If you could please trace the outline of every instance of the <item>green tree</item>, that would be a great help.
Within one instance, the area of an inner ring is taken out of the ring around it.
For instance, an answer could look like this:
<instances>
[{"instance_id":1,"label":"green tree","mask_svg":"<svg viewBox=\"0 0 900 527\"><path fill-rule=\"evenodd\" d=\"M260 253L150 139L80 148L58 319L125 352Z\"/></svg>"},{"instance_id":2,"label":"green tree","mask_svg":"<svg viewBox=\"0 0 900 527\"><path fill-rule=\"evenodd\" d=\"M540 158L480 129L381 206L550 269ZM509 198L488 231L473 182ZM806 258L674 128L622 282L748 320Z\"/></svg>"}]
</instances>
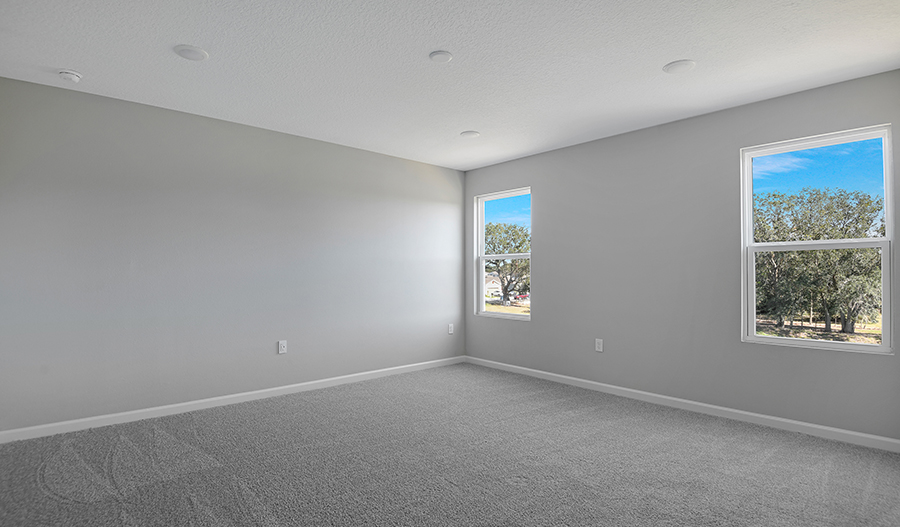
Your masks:
<instances>
[{"instance_id":1,"label":"green tree","mask_svg":"<svg viewBox=\"0 0 900 527\"><path fill-rule=\"evenodd\" d=\"M758 253L756 259L757 313L774 318L779 326L783 325L785 316L793 316L808 305L815 306L826 325L826 331L831 331L832 317L840 317L842 333L854 333L857 319L875 317L881 305L881 257L876 248L794 251L770 251ZM754 239L759 242L826 240L884 236L883 198L871 196L862 192L839 189L804 188L797 195L774 192L754 196Z\"/></svg>"},{"instance_id":2,"label":"green tree","mask_svg":"<svg viewBox=\"0 0 900 527\"><path fill-rule=\"evenodd\" d=\"M777 327L783 327L785 316L793 315L795 308L795 299L799 300L797 288L799 278L795 254L784 251L758 252L756 259L756 278L757 312L762 313L775 318ZM790 239L798 197L777 192L755 196L754 213L754 237L756 242L785 241Z\"/></svg>"},{"instance_id":3,"label":"green tree","mask_svg":"<svg viewBox=\"0 0 900 527\"><path fill-rule=\"evenodd\" d=\"M530 253L531 234L529 228L519 225L504 223L488 223L485 227L485 254L507 254ZM509 300L511 292L515 291L523 294L530 291L530 259L508 259L504 260L486 260L484 270L488 273L496 273L501 283L501 293L503 301Z\"/></svg>"},{"instance_id":4,"label":"green tree","mask_svg":"<svg viewBox=\"0 0 900 527\"><path fill-rule=\"evenodd\" d=\"M756 272L757 312L762 313L775 318L777 327L783 327L786 317L793 319L793 315L802 309L801 303L806 292L798 263L798 255L794 252L784 251L757 252L756 263Z\"/></svg>"},{"instance_id":5,"label":"green tree","mask_svg":"<svg viewBox=\"0 0 900 527\"><path fill-rule=\"evenodd\" d=\"M843 250L838 268L844 272L839 278L836 297L837 311L841 324L841 333L854 333L856 323L859 318L874 319L880 310L882 302L881 287L881 256L878 249L869 248Z\"/></svg>"}]
</instances>

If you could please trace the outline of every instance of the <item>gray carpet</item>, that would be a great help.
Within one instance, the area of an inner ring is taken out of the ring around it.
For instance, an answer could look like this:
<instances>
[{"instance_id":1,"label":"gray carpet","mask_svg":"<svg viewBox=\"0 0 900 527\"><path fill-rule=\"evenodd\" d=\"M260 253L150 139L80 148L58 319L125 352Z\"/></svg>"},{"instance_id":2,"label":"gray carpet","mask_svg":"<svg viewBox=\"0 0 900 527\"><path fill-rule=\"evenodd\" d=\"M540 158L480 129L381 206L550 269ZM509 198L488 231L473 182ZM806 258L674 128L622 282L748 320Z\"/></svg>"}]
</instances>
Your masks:
<instances>
[{"instance_id":1,"label":"gray carpet","mask_svg":"<svg viewBox=\"0 0 900 527\"><path fill-rule=\"evenodd\" d=\"M61 435L0 445L0 524L4 526L422 526L900 526L900 455L663 407L476 366L461 364L303 393Z\"/></svg>"}]
</instances>

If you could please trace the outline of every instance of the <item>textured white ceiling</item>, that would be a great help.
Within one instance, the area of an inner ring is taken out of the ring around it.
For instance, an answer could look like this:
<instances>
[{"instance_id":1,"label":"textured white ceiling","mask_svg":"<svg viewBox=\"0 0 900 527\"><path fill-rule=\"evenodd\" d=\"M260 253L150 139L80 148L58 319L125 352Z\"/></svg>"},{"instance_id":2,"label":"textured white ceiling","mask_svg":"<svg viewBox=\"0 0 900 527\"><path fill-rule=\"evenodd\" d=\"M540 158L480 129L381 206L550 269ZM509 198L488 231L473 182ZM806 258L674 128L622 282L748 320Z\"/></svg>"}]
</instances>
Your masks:
<instances>
[{"instance_id":1,"label":"textured white ceiling","mask_svg":"<svg viewBox=\"0 0 900 527\"><path fill-rule=\"evenodd\" d=\"M443 1L399 0L1 0L0 5L0 76L97 94L313 138L456 169L467 170L649 126L900 67L900 0L465 0ZM190 62L175 55L171 49L178 44L197 45L211 53L205 62ZM682 75L665 74L662 65L683 57L697 60L697 68ZM76 69L85 76L79 84L65 82L55 75L62 68ZM445 65L429 61L428 54L438 49L452 51L454 59ZM463 130L480 130L478 138L459 137Z\"/></svg>"}]
</instances>

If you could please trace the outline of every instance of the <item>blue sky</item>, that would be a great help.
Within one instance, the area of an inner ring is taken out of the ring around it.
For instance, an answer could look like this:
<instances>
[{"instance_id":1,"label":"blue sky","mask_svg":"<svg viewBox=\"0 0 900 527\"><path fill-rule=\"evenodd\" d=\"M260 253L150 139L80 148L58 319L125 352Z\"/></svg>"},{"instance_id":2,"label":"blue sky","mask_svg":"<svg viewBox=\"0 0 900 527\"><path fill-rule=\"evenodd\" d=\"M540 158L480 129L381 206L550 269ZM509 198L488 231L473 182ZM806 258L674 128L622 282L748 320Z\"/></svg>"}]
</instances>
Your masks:
<instances>
[{"instance_id":1,"label":"blue sky","mask_svg":"<svg viewBox=\"0 0 900 527\"><path fill-rule=\"evenodd\" d=\"M753 161L753 190L754 194L778 191L789 194L796 193L805 187L844 189L850 191L860 191L879 197L884 197L883 153L882 139L872 139L765 156L755 157Z\"/></svg>"},{"instance_id":2,"label":"blue sky","mask_svg":"<svg viewBox=\"0 0 900 527\"><path fill-rule=\"evenodd\" d=\"M484 223L510 223L525 226L530 230L531 226L531 194L526 194L520 196L484 201Z\"/></svg>"}]
</instances>

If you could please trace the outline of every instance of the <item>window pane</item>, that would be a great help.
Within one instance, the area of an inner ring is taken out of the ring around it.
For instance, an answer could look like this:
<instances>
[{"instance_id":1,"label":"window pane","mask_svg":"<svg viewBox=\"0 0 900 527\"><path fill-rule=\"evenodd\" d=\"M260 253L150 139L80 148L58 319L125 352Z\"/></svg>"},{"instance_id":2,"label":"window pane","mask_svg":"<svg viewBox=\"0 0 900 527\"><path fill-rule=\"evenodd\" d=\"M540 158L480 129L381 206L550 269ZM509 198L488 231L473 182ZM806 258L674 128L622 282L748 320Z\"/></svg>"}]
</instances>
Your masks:
<instances>
[{"instance_id":1,"label":"window pane","mask_svg":"<svg viewBox=\"0 0 900 527\"><path fill-rule=\"evenodd\" d=\"M818 340L881 344L882 339L881 315L882 305L882 289L881 275L882 257L880 248L858 248L800 251L762 251L755 254L756 294L756 335Z\"/></svg>"},{"instance_id":2,"label":"window pane","mask_svg":"<svg viewBox=\"0 0 900 527\"><path fill-rule=\"evenodd\" d=\"M525 315L530 315L530 259L507 259L505 260L486 260L484 268L484 311L488 312Z\"/></svg>"},{"instance_id":3,"label":"window pane","mask_svg":"<svg viewBox=\"0 0 900 527\"><path fill-rule=\"evenodd\" d=\"M754 240L758 243L764 242L885 237L884 194L884 152L881 138L866 140L756 157L752 159Z\"/></svg>"},{"instance_id":4,"label":"window pane","mask_svg":"<svg viewBox=\"0 0 900 527\"><path fill-rule=\"evenodd\" d=\"M484 255L499 254L531 253L531 194L523 195L484 201Z\"/></svg>"}]
</instances>

